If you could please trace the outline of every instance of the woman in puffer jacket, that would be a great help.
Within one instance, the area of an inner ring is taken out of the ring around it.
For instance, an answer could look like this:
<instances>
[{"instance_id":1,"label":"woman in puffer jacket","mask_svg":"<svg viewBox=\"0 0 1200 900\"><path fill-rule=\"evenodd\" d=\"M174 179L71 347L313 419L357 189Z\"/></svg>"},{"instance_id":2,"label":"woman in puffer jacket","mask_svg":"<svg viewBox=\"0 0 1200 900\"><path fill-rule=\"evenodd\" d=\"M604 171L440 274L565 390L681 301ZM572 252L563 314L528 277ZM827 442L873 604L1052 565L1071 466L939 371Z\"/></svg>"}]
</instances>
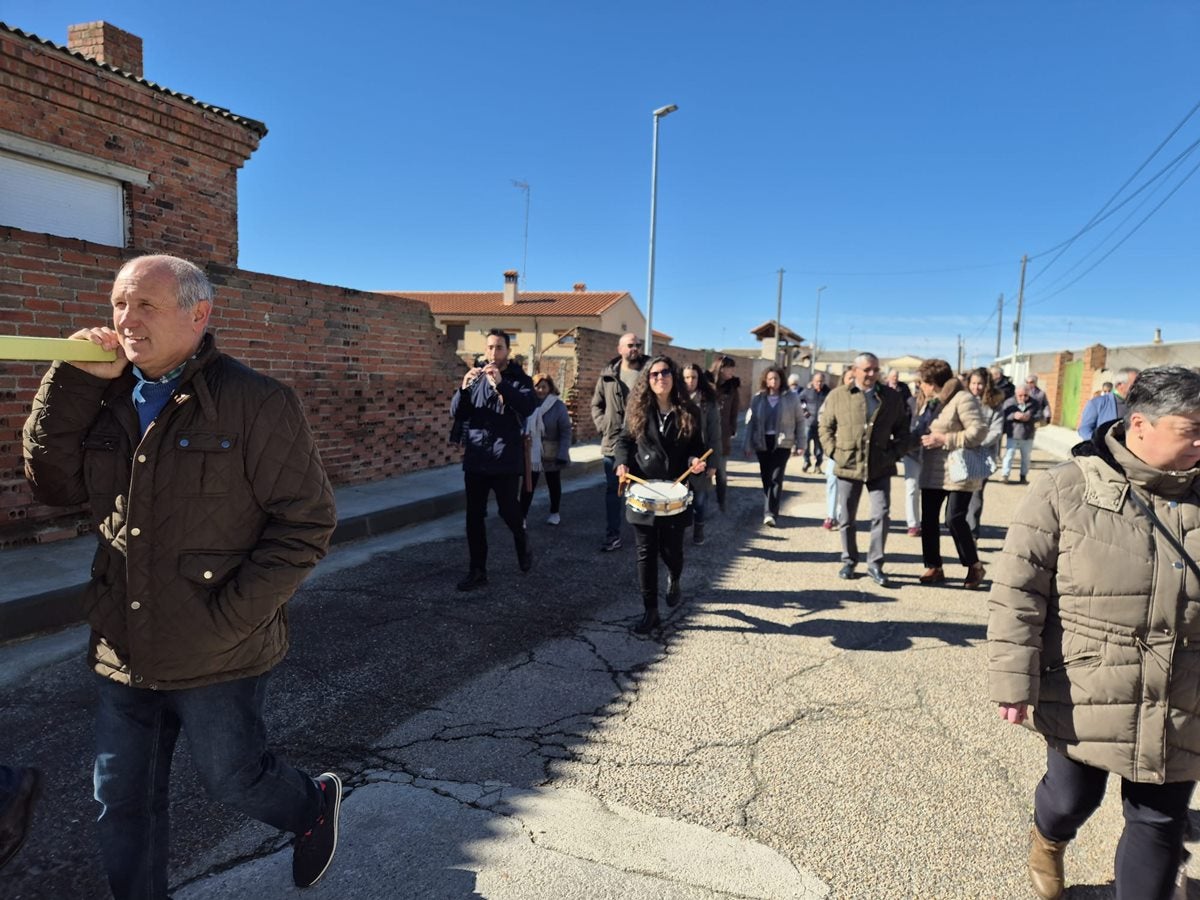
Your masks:
<instances>
[{"instance_id":1,"label":"woman in puffer jacket","mask_svg":"<svg viewBox=\"0 0 1200 900\"><path fill-rule=\"evenodd\" d=\"M940 359L928 359L921 364L917 373L923 395L917 418L922 427L928 421L928 432L921 437L922 455L920 480L921 496L921 538L923 562L926 568L919 580L925 585L945 582L940 546L940 519L943 502L948 504L947 523L961 563L968 568L963 586L969 590L979 587L985 574L966 518L972 494L980 488L981 480L953 481L947 461L951 452L961 448L976 448L984 441L987 430L979 402L954 375L949 363Z\"/></svg>"},{"instance_id":2,"label":"woman in puffer jacket","mask_svg":"<svg viewBox=\"0 0 1200 900\"><path fill-rule=\"evenodd\" d=\"M752 449L758 457L764 496L763 524L775 527L780 505L785 470L792 449L798 447L803 437L803 411L797 395L785 389L785 375L779 366L771 366L763 372L760 381L760 391L752 398L746 417L746 435L745 452L747 457Z\"/></svg>"},{"instance_id":3,"label":"woman in puffer jacket","mask_svg":"<svg viewBox=\"0 0 1200 900\"><path fill-rule=\"evenodd\" d=\"M1145 369L1129 393L1126 416L1106 425L1073 450L1074 459L1049 470L1023 498L1010 526L989 598L988 655L989 696L1006 722L1029 725L1047 740L1047 769L1035 792L1029 873L1039 897L1061 897L1064 889L1063 857L1067 844L1101 803L1110 773L1120 777L1125 826L1115 857L1116 897L1122 900L1172 898L1188 820L1189 801L1200 772L1200 569L1195 568L1200 547L1200 374L1179 365Z\"/></svg>"}]
</instances>

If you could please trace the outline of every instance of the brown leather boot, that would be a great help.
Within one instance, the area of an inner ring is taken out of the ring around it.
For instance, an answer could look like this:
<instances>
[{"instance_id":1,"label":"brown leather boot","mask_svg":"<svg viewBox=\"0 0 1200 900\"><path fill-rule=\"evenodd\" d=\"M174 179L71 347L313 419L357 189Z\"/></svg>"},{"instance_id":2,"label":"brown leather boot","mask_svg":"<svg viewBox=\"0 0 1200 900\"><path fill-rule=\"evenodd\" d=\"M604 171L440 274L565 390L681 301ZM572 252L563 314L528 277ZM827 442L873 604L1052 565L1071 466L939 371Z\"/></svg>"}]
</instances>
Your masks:
<instances>
[{"instance_id":1,"label":"brown leather boot","mask_svg":"<svg viewBox=\"0 0 1200 900\"><path fill-rule=\"evenodd\" d=\"M1060 900L1064 894L1065 886L1063 857L1069 841L1055 842L1043 836L1035 825L1031 830L1031 848L1028 860L1028 866L1031 883L1038 897L1042 900Z\"/></svg>"},{"instance_id":2,"label":"brown leather boot","mask_svg":"<svg viewBox=\"0 0 1200 900\"><path fill-rule=\"evenodd\" d=\"M985 576L985 568L981 562L977 562L969 566L964 582L964 589L973 590L981 586Z\"/></svg>"},{"instance_id":3,"label":"brown leather boot","mask_svg":"<svg viewBox=\"0 0 1200 900\"><path fill-rule=\"evenodd\" d=\"M921 584L939 584L945 581L944 571L942 567L932 567L927 569L918 579Z\"/></svg>"}]
</instances>

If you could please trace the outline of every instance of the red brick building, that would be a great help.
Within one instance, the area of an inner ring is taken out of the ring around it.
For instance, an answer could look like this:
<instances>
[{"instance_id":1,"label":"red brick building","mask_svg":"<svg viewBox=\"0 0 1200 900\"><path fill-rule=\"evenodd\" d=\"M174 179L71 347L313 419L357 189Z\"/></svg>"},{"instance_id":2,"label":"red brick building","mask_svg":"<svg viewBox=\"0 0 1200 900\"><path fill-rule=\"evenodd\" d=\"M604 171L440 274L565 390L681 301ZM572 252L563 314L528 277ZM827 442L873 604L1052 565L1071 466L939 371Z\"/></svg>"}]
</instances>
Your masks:
<instances>
[{"instance_id":1,"label":"red brick building","mask_svg":"<svg viewBox=\"0 0 1200 900\"><path fill-rule=\"evenodd\" d=\"M206 269L218 292L213 325L223 350L293 385L313 422L326 466L335 483L360 483L455 460L457 453L447 442L447 402L463 368L424 304L238 269L237 174L268 132L263 123L167 89L142 77L142 40L103 22L70 27L67 46L60 46L0 23L0 334L61 337L108 319L108 293L114 273L126 259L154 251L188 257ZM71 535L86 527L80 510L49 509L34 503L22 473L20 431L45 365L0 361L0 546Z\"/></svg>"}]
</instances>

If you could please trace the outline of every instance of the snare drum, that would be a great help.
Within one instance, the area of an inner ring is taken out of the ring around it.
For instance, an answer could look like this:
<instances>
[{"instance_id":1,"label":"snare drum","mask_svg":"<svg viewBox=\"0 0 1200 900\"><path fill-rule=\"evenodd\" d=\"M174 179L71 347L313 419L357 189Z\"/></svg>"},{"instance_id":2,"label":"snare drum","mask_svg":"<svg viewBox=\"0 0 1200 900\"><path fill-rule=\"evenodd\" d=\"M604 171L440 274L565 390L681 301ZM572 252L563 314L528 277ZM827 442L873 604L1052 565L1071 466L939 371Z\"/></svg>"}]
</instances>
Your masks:
<instances>
[{"instance_id":1,"label":"snare drum","mask_svg":"<svg viewBox=\"0 0 1200 900\"><path fill-rule=\"evenodd\" d=\"M628 508L637 512L659 516L673 516L683 512L691 505L693 497L692 491L686 484L662 480L650 480L645 483L629 483L624 490L625 502Z\"/></svg>"}]
</instances>

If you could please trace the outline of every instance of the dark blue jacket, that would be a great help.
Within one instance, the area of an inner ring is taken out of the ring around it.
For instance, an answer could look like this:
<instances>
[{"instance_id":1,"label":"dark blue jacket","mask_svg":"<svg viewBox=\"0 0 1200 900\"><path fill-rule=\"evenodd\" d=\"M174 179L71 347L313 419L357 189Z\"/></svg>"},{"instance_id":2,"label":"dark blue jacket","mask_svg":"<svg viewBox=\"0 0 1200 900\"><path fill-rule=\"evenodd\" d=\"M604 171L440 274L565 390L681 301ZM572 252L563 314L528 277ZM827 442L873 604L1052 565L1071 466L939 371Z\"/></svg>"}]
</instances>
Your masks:
<instances>
[{"instance_id":1,"label":"dark blue jacket","mask_svg":"<svg viewBox=\"0 0 1200 900\"><path fill-rule=\"evenodd\" d=\"M450 411L455 420L454 432L464 445L463 468L468 474L517 475L524 473L523 429L525 419L533 413L538 404L530 378L517 363L509 363L497 388L493 388L486 377L480 376L469 388L457 390L452 398Z\"/></svg>"}]
</instances>

